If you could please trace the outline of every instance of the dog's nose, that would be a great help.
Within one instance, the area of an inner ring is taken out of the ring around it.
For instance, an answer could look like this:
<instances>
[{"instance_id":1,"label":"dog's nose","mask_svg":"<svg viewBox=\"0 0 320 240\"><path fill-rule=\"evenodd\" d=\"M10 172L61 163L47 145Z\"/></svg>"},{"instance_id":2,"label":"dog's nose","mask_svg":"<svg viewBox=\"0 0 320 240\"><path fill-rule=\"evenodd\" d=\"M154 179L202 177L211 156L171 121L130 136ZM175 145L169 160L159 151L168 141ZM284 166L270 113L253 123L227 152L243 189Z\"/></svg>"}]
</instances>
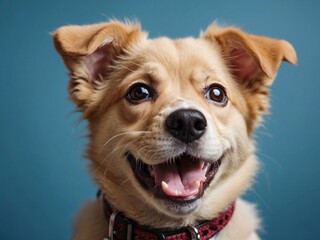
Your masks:
<instances>
[{"instance_id":1,"label":"dog's nose","mask_svg":"<svg viewBox=\"0 0 320 240\"><path fill-rule=\"evenodd\" d=\"M204 133L207 126L207 122L205 117L200 111L188 109L181 109L173 112L167 117L166 122L166 126L169 133L174 137L180 140L185 143L190 143L200 138Z\"/></svg>"}]
</instances>

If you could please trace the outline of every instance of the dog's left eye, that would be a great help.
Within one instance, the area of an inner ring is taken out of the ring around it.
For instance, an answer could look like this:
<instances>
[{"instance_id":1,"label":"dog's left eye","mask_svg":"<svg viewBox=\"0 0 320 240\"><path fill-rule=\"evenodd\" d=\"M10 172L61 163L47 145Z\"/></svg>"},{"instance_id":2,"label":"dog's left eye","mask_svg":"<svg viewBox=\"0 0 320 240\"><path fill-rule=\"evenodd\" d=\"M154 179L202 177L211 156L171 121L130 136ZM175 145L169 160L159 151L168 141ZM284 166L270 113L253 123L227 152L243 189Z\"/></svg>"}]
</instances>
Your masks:
<instances>
[{"instance_id":1,"label":"dog's left eye","mask_svg":"<svg viewBox=\"0 0 320 240\"><path fill-rule=\"evenodd\" d=\"M126 97L127 101L134 104L138 104L151 99L153 95L153 90L147 85L143 83L137 83L133 85L132 85L127 92Z\"/></svg>"},{"instance_id":2,"label":"dog's left eye","mask_svg":"<svg viewBox=\"0 0 320 240\"><path fill-rule=\"evenodd\" d=\"M228 100L226 93L223 87L217 84L212 84L207 90L205 94L205 97L209 100L220 106L224 106L227 104Z\"/></svg>"}]
</instances>

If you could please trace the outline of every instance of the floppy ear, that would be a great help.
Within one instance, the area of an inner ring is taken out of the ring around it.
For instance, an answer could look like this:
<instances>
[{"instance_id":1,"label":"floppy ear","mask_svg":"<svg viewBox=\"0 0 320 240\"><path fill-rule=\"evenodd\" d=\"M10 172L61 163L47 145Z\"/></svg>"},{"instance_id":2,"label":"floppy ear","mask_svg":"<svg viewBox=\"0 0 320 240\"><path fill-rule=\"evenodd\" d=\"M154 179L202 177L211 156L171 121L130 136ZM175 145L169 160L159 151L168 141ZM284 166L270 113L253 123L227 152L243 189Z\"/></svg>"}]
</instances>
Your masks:
<instances>
[{"instance_id":1,"label":"floppy ear","mask_svg":"<svg viewBox=\"0 0 320 240\"><path fill-rule=\"evenodd\" d=\"M111 66L116 57L124 53L125 48L131 43L136 41L140 38L147 35L141 31L139 24L126 24L116 21L98 24L79 26L74 25L61 27L52 34L56 49L62 57L67 67L70 71L70 82L69 89L71 97L77 104L80 110L84 111L93 99L93 95L107 76Z\"/></svg>"},{"instance_id":2,"label":"floppy ear","mask_svg":"<svg viewBox=\"0 0 320 240\"><path fill-rule=\"evenodd\" d=\"M283 60L293 64L297 64L297 59L295 51L291 44L286 41L248 34L237 28L221 28L214 24L208 27L207 31L202 34L202 38L208 41L212 44L220 49L223 57L226 62L228 68L235 79L242 87L243 93L247 103L247 109L244 114L247 125L248 133L251 134L256 125L262 120L262 115L268 113L269 105L269 88L273 81L280 66Z\"/></svg>"},{"instance_id":3,"label":"floppy ear","mask_svg":"<svg viewBox=\"0 0 320 240\"><path fill-rule=\"evenodd\" d=\"M212 24L202 36L204 38L212 42L218 43L233 75L239 83L249 86L259 83L264 79L270 79L264 83L270 85L275 76L282 61L286 61L293 64L297 64L297 59L295 51L291 44L286 41L248 34L237 28L221 28L214 24Z\"/></svg>"}]
</instances>

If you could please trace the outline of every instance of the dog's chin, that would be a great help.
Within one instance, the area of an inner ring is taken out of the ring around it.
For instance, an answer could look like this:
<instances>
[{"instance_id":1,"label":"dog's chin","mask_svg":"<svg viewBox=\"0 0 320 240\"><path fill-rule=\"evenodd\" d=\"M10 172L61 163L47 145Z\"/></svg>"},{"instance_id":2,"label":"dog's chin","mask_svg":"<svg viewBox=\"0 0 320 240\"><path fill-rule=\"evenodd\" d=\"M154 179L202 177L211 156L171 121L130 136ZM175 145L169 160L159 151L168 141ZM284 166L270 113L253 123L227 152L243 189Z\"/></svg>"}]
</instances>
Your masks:
<instances>
[{"instance_id":1,"label":"dog's chin","mask_svg":"<svg viewBox=\"0 0 320 240\"><path fill-rule=\"evenodd\" d=\"M129 151L126 156L131 166L134 176L140 184L152 197L157 205L158 206L169 215L176 216L186 215L193 212L200 206L202 197L206 189L214 178L220 166L223 155L218 159L214 161L209 161L198 158L186 153L184 153L176 157L172 160L156 165L148 165L142 160L137 158Z\"/></svg>"},{"instance_id":2,"label":"dog's chin","mask_svg":"<svg viewBox=\"0 0 320 240\"><path fill-rule=\"evenodd\" d=\"M165 210L170 215L174 217L177 215L181 216L182 215L186 215L194 211L199 207L201 202L201 198L195 198L191 200L179 200L171 199L167 198L169 199L158 199L156 200L160 207Z\"/></svg>"}]
</instances>

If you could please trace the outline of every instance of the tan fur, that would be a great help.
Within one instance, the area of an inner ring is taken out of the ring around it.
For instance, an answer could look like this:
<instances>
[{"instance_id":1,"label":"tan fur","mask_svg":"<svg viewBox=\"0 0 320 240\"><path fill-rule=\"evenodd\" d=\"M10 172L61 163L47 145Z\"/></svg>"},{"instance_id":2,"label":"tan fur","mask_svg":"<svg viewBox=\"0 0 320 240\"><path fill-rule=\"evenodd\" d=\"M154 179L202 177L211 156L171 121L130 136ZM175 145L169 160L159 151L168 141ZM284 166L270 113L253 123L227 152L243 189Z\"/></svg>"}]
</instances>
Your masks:
<instances>
[{"instance_id":1,"label":"tan fur","mask_svg":"<svg viewBox=\"0 0 320 240\"><path fill-rule=\"evenodd\" d=\"M261 120L261 116L268 112L269 100L269 88L282 61L297 62L294 49L288 42L249 34L235 28L223 28L213 25L197 39L191 38L172 40L167 38L147 39L147 34L142 32L139 25L114 21L106 23L84 26L65 26L53 33L55 45L71 74L70 89L71 97L82 111L89 123L90 139L87 154L90 161L91 173L112 206L141 224L159 228L166 227L176 228L197 224L200 220L212 219L237 199L236 210L230 222L219 234L219 240L252 240L259 239L256 232L259 228L259 221L254 206L237 198L250 186L258 168L252 136L253 130ZM226 153L218 172L205 192L197 209L186 215L177 215L164 209L154 197L140 185L134 176L125 155L128 149L147 164L157 164L173 155L177 150L163 127L163 123L170 112L180 108L192 108L201 111L209 122L207 132L193 148L194 154L207 159L217 159L222 153ZM86 206L77 219L73 240L99 239L107 234L107 227L99 201L94 201ZM157 91L157 101L147 101L137 105L130 104L125 98L126 91L134 82L141 82L155 87ZM244 82L240 82L235 79L232 63L237 56L232 56L234 49L239 49L252 58L254 73ZM202 90L212 83L218 83L226 89L229 101L225 107L218 107L204 98ZM105 58L109 64L99 74L98 79L92 79L90 64L98 58L89 58L99 49L108 54Z\"/></svg>"}]
</instances>

